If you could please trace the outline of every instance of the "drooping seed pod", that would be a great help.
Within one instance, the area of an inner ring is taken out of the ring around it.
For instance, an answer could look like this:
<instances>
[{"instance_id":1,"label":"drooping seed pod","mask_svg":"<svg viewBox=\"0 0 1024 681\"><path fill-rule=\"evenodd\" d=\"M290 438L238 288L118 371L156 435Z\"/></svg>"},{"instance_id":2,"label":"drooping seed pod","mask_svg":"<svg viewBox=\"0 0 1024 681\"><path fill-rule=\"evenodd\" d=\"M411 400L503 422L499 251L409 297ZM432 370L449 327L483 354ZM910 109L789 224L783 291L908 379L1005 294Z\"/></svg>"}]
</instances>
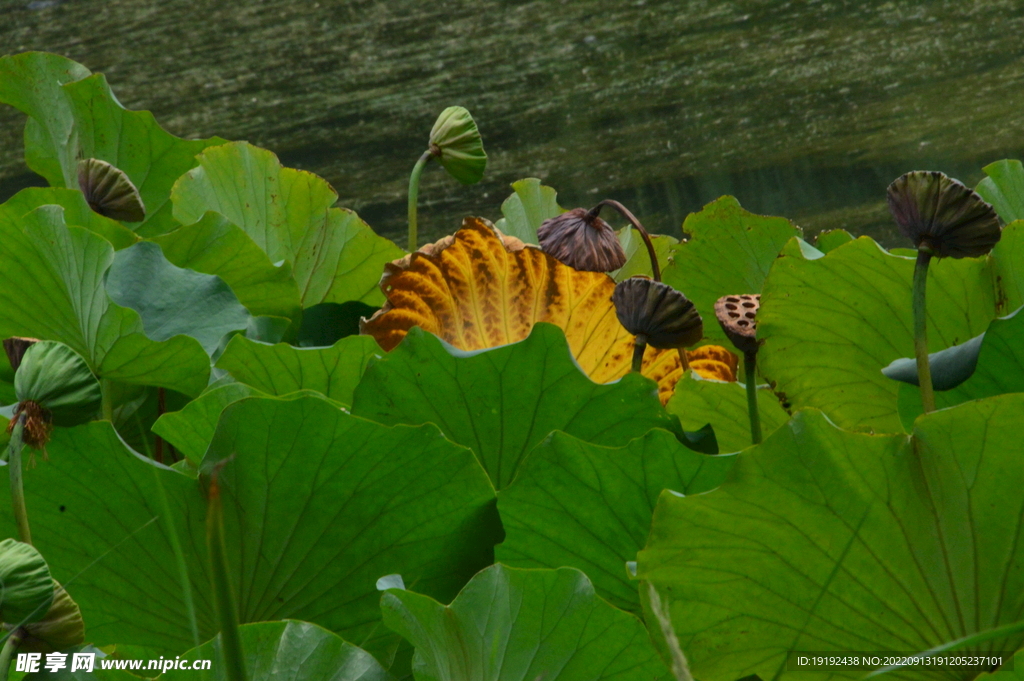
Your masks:
<instances>
[{"instance_id":1,"label":"drooping seed pod","mask_svg":"<svg viewBox=\"0 0 1024 681\"><path fill-rule=\"evenodd\" d=\"M981 196L958 181L936 171L914 171L902 175L889 185L887 196L889 208L902 234L911 240L917 248L929 249L934 256L960 258L981 256L989 252L1000 239L1001 231L998 218L993 208Z\"/></svg>"},{"instance_id":2,"label":"drooping seed pod","mask_svg":"<svg viewBox=\"0 0 1024 681\"><path fill-rule=\"evenodd\" d=\"M718 299L715 304L715 313L723 331L736 348L742 352L757 352L758 342L756 338L756 316L760 303L760 294L744 294L725 296Z\"/></svg>"},{"instance_id":3,"label":"drooping seed pod","mask_svg":"<svg viewBox=\"0 0 1024 681\"><path fill-rule=\"evenodd\" d=\"M643 277L637 276L625 280L616 285L613 295L613 301L619 321L631 334L646 339L646 343L656 348L662 349L688 347L700 341L703 336L703 325L702 320L694 305L683 294L666 284Z\"/></svg>"},{"instance_id":4,"label":"drooping seed pod","mask_svg":"<svg viewBox=\"0 0 1024 681\"><path fill-rule=\"evenodd\" d=\"M429 140L430 152L453 177L463 184L469 185L478 182L482 177L486 168L487 156L484 150L480 133L474 120L466 108L459 106L447 107L440 115L433 126Z\"/></svg>"},{"instance_id":5,"label":"drooping seed pod","mask_svg":"<svg viewBox=\"0 0 1024 681\"><path fill-rule=\"evenodd\" d=\"M78 176L79 186L92 210L99 214L112 219L128 222L140 222L145 219L145 209L140 193L128 177L123 171L100 159L90 158L79 161L78 168Z\"/></svg>"},{"instance_id":6,"label":"drooping seed pod","mask_svg":"<svg viewBox=\"0 0 1024 681\"><path fill-rule=\"evenodd\" d=\"M540 245L545 252L563 263L580 271L608 272L621 268L625 263L627 258L615 232L607 223L592 212L581 208L577 208L543 222L537 232Z\"/></svg>"},{"instance_id":7,"label":"drooping seed pod","mask_svg":"<svg viewBox=\"0 0 1024 681\"><path fill-rule=\"evenodd\" d=\"M25 353L30 346L38 342L38 339L26 337L13 337L3 340L3 346L12 369L17 372Z\"/></svg>"}]
</instances>

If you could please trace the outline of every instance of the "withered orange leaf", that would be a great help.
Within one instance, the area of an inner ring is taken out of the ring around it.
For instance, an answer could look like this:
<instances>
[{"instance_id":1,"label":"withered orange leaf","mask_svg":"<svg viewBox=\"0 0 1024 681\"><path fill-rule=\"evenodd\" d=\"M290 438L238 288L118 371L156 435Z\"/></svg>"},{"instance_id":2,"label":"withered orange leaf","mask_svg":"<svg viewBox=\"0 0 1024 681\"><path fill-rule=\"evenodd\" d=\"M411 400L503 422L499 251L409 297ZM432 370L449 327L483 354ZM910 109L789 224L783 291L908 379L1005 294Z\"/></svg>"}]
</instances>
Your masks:
<instances>
[{"instance_id":1,"label":"withered orange leaf","mask_svg":"<svg viewBox=\"0 0 1024 681\"><path fill-rule=\"evenodd\" d=\"M382 309L360 325L362 333L372 335L385 350L392 350L413 326L421 327L459 349L478 350L520 341L526 338L536 322L549 322L562 328L574 357L587 375L598 384L618 380L630 370L634 339L618 321L611 299L616 282L605 273L577 271L516 238L500 234L486 219L467 217L459 231L400 259L387 264L380 285L387 301ZM677 350L647 349L641 373L658 382L661 401L666 403L683 372ZM720 379L735 372L716 365L707 377Z\"/></svg>"}]
</instances>

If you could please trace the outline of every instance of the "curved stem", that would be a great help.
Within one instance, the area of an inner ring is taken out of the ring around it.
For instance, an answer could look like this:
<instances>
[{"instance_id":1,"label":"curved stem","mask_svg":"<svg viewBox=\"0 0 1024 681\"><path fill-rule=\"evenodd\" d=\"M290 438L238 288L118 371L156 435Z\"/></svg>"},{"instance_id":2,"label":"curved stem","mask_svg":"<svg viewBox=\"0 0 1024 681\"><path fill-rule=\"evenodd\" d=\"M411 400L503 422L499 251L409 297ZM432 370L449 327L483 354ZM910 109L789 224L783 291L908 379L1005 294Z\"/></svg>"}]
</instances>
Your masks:
<instances>
[{"instance_id":1,"label":"curved stem","mask_svg":"<svg viewBox=\"0 0 1024 681\"><path fill-rule=\"evenodd\" d=\"M20 644L23 636L22 630L20 627L11 632L0 651L0 681L7 681L9 674L9 670L14 652Z\"/></svg>"},{"instance_id":2,"label":"curved stem","mask_svg":"<svg viewBox=\"0 0 1024 681\"><path fill-rule=\"evenodd\" d=\"M630 223L640 234L646 246L649 256L651 264L653 277L655 281L661 282L661 273L653 244L648 233L639 221L624 205L619 202L614 200L607 199L598 203L588 214L596 218L600 212L601 207L606 205L612 207L627 219Z\"/></svg>"},{"instance_id":3,"label":"curved stem","mask_svg":"<svg viewBox=\"0 0 1024 681\"><path fill-rule=\"evenodd\" d=\"M756 360L756 352L748 352L744 352L744 363L748 411L752 443L756 445L762 443L762 436L757 399Z\"/></svg>"},{"instance_id":4,"label":"curved stem","mask_svg":"<svg viewBox=\"0 0 1024 681\"><path fill-rule=\"evenodd\" d=\"M915 339L914 343L920 391L924 413L929 413L935 410L935 401L929 362L927 335L927 320L926 297L927 273L932 253L930 249L925 246L920 246L913 276L913 306Z\"/></svg>"},{"instance_id":5,"label":"curved stem","mask_svg":"<svg viewBox=\"0 0 1024 681\"><path fill-rule=\"evenodd\" d=\"M25 500L23 482L22 452L23 448L23 432L26 419L25 414L20 414L12 431L9 444L9 472L12 504L20 541L31 545L32 541Z\"/></svg>"},{"instance_id":6,"label":"curved stem","mask_svg":"<svg viewBox=\"0 0 1024 681\"><path fill-rule=\"evenodd\" d=\"M643 358L647 345L647 337L641 334L636 336L635 340L634 351L632 362L632 372L641 373Z\"/></svg>"},{"instance_id":7,"label":"curved stem","mask_svg":"<svg viewBox=\"0 0 1024 681\"><path fill-rule=\"evenodd\" d=\"M418 223L417 206L420 177L425 166L432 156L431 150L428 150L423 153L414 166L410 178L408 194L408 249L410 253L417 251L418 231Z\"/></svg>"},{"instance_id":8,"label":"curved stem","mask_svg":"<svg viewBox=\"0 0 1024 681\"><path fill-rule=\"evenodd\" d=\"M212 571L215 605L220 625L221 649L228 681L246 681L247 677L238 627L237 610L236 603L229 576L223 527L223 514L220 491L217 477L218 471L214 470L209 488L207 524L207 541Z\"/></svg>"}]
</instances>

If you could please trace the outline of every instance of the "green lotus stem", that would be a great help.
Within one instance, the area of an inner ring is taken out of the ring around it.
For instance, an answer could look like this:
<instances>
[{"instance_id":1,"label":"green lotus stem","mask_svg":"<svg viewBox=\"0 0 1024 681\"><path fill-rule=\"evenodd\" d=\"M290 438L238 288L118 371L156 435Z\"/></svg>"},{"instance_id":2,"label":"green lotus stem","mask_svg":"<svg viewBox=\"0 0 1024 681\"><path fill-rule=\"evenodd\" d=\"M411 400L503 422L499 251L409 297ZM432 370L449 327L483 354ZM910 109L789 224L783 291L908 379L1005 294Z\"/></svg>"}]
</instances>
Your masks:
<instances>
[{"instance_id":1,"label":"green lotus stem","mask_svg":"<svg viewBox=\"0 0 1024 681\"><path fill-rule=\"evenodd\" d=\"M914 343L921 399L924 413L929 413L935 410L935 401L931 374L930 370L927 337L927 320L926 297L927 273L932 253L931 249L923 245L919 247L913 278L913 306L915 339Z\"/></svg>"},{"instance_id":2,"label":"green lotus stem","mask_svg":"<svg viewBox=\"0 0 1024 681\"><path fill-rule=\"evenodd\" d=\"M238 627L237 607L229 576L223 530L223 512L216 469L211 478L208 500L207 531L207 541L212 571L215 603L221 631L221 649L228 681L246 681L247 677Z\"/></svg>"},{"instance_id":3,"label":"green lotus stem","mask_svg":"<svg viewBox=\"0 0 1024 681\"><path fill-rule=\"evenodd\" d=\"M744 353L744 364L746 383L746 390L748 411L752 443L756 445L762 443L762 436L757 399L756 372L756 351L752 352L749 351Z\"/></svg>"},{"instance_id":4,"label":"green lotus stem","mask_svg":"<svg viewBox=\"0 0 1024 681\"><path fill-rule=\"evenodd\" d=\"M14 651L15 651L20 644L23 636L23 631L20 627L11 632L0 651L0 681L7 681Z\"/></svg>"},{"instance_id":5,"label":"green lotus stem","mask_svg":"<svg viewBox=\"0 0 1024 681\"><path fill-rule=\"evenodd\" d=\"M642 334L636 336L635 341L634 352L632 362L632 372L641 373L643 358L647 345L647 338Z\"/></svg>"},{"instance_id":6,"label":"green lotus stem","mask_svg":"<svg viewBox=\"0 0 1024 681\"><path fill-rule=\"evenodd\" d=\"M410 178L408 194L408 249L410 253L415 252L417 248L418 235L417 208L418 196L420 177L427 162L433 157L432 151L428 150L423 153L414 166Z\"/></svg>"},{"instance_id":7,"label":"green lotus stem","mask_svg":"<svg viewBox=\"0 0 1024 681\"><path fill-rule=\"evenodd\" d=\"M651 582L647 582L648 603L660 629L671 659L671 672L676 681L694 681L685 655L681 648L672 623L669 608L662 601L659 593Z\"/></svg>"},{"instance_id":8,"label":"green lotus stem","mask_svg":"<svg viewBox=\"0 0 1024 681\"><path fill-rule=\"evenodd\" d=\"M24 494L22 457L23 443L23 432L26 419L25 414L20 414L12 431L9 444L9 472L12 504L20 541L32 545L31 535Z\"/></svg>"},{"instance_id":9,"label":"green lotus stem","mask_svg":"<svg viewBox=\"0 0 1024 681\"><path fill-rule=\"evenodd\" d=\"M193 638L194 647L198 647L202 642L200 638L194 602L192 594L187 565L181 545L165 488L160 477L160 472L156 467L152 467L154 477L157 484L163 516L177 567L183 599Z\"/></svg>"},{"instance_id":10,"label":"green lotus stem","mask_svg":"<svg viewBox=\"0 0 1024 681\"><path fill-rule=\"evenodd\" d=\"M633 228L637 230L645 244L648 252L651 264L653 279L661 283L661 272L653 244L647 231L635 216L622 204L617 201L608 199L600 202L588 213L596 218L600 212L601 207L606 205L613 208L629 221Z\"/></svg>"},{"instance_id":11,"label":"green lotus stem","mask_svg":"<svg viewBox=\"0 0 1024 681\"><path fill-rule=\"evenodd\" d=\"M113 424L113 406L112 383L109 379L100 378L101 392L101 419L109 421Z\"/></svg>"}]
</instances>

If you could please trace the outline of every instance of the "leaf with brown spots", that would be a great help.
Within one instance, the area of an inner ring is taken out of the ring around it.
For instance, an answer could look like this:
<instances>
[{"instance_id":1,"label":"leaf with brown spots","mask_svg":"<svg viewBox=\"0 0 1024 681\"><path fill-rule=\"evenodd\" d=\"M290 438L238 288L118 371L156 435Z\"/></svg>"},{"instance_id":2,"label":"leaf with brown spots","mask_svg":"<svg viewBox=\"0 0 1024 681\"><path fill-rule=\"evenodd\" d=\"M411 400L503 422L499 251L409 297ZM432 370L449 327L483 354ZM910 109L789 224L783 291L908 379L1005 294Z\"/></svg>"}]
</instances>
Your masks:
<instances>
[{"instance_id":1,"label":"leaf with brown spots","mask_svg":"<svg viewBox=\"0 0 1024 681\"><path fill-rule=\"evenodd\" d=\"M489 222L480 218L466 218L459 231L386 266L380 287L388 300L381 310L361 324L362 333L372 335L386 351L395 348L413 326L419 326L459 349L472 351L525 340L536 322L547 322L562 328L573 354L583 371L596 383L607 383L623 377L630 369L634 339L618 321L611 300L615 281L605 273L578 271L563 264L536 248L497 231ZM661 401L666 402L682 372L677 350L648 349L644 359L642 374L658 382ZM715 367L715 377L721 376L721 367Z\"/></svg>"}]
</instances>

